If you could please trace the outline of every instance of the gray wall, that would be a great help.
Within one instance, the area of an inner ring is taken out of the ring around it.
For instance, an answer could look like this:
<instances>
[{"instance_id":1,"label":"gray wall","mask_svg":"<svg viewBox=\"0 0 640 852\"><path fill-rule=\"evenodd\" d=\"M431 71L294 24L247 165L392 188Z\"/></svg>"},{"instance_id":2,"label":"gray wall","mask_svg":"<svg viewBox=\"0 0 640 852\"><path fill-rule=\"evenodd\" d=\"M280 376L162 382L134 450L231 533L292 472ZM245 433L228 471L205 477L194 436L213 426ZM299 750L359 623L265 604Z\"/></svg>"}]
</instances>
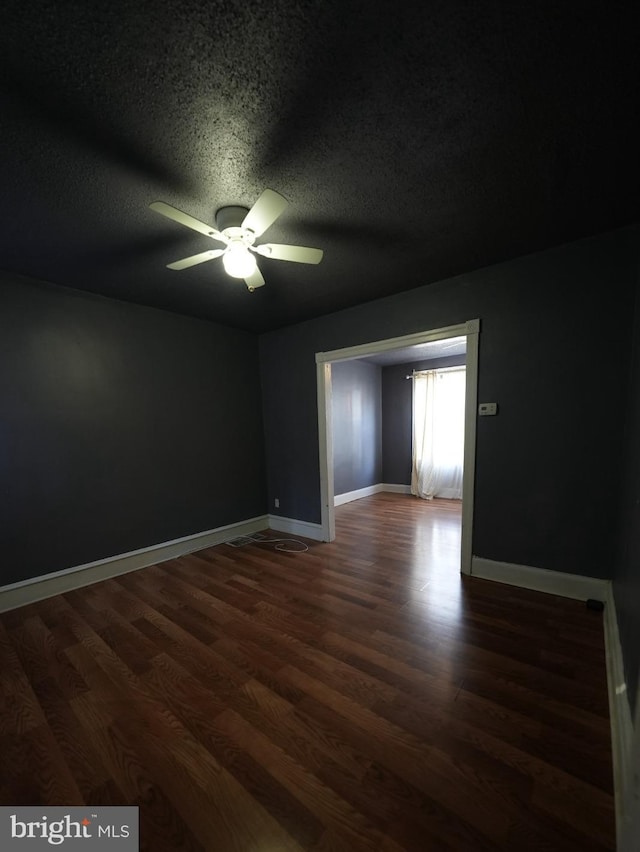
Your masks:
<instances>
[{"instance_id":1,"label":"gray wall","mask_svg":"<svg viewBox=\"0 0 640 852\"><path fill-rule=\"evenodd\" d=\"M638 227L628 228L531 255L263 335L260 343L269 497L279 496L281 515L317 523L321 522L315 353L444 326L479 317L482 323L479 359L479 398L499 402L500 415L478 420L473 553L486 558L599 577L609 577L617 514L612 496L618 492L621 470L622 415L626 406L626 384L610 365L627 365L638 248Z\"/></svg>"},{"instance_id":2,"label":"gray wall","mask_svg":"<svg viewBox=\"0 0 640 852\"><path fill-rule=\"evenodd\" d=\"M252 335L192 319L2 274L0 278L0 535L2 550L0 586L256 516L267 511L257 341Z\"/></svg>"},{"instance_id":3,"label":"gray wall","mask_svg":"<svg viewBox=\"0 0 640 852\"><path fill-rule=\"evenodd\" d=\"M629 405L625 438L625 459L620 508L620 545L613 575L613 585L629 696L633 710L636 702L640 665L640 274L636 298L634 331L629 388Z\"/></svg>"},{"instance_id":4,"label":"gray wall","mask_svg":"<svg viewBox=\"0 0 640 852\"><path fill-rule=\"evenodd\" d=\"M364 361L354 360L332 365L333 448L334 462L334 493L338 495L380 483L382 475L382 400L381 367Z\"/></svg>"},{"instance_id":5,"label":"gray wall","mask_svg":"<svg viewBox=\"0 0 640 852\"><path fill-rule=\"evenodd\" d=\"M405 378L415 370L422 370L461 365L467 360L465 354L432 359L415 363L388 366L382 369L382 446L383 483L411 485L412 465L412 422L413 418L412 381Z\"/></svg>"}]
</instances>

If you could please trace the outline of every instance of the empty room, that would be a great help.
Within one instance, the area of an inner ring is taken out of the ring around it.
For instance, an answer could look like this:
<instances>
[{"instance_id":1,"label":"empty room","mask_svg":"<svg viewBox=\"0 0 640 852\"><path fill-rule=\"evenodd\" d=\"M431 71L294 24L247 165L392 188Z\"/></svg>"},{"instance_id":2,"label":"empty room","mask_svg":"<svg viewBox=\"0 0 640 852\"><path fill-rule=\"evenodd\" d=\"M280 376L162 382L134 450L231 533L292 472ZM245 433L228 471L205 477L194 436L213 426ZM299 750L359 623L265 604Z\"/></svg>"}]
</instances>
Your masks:
<instances>
[{"instance_id":1,"label":"empty room","mask_svg":"<svg viewBox=\"0 0 640 852\"><path fill-rule=\"evenodd\" d=\"M636 852L640 847L640 200L637 13L632 5L409 4L387 12L357 2L209 2L89 5L11 2L2 9L0 95L2 106L0 285L0 849L101 844L105 849L225 852L534 850Z\"/></svg>"}]
</instances>

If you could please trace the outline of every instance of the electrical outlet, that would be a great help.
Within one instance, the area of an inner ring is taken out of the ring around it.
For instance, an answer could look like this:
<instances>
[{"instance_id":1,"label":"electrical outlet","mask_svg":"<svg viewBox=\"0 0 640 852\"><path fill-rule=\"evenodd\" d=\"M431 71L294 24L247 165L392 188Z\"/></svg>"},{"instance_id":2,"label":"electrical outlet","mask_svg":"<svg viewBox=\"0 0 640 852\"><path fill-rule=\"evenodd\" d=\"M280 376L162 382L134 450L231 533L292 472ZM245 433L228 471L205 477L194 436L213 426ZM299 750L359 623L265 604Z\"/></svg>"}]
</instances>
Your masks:
<instances>
[{"instance_id":1,"label":"electrical outlet","mask_svg":"<svg viewBox=\"0 0 640 852\"><path fill-rule=\"evenodd\" d=\"M274 500L274 504L275 508L279 508L280 507L280 503L279 498L275 498Z\"/></svg>"}]
</instances>

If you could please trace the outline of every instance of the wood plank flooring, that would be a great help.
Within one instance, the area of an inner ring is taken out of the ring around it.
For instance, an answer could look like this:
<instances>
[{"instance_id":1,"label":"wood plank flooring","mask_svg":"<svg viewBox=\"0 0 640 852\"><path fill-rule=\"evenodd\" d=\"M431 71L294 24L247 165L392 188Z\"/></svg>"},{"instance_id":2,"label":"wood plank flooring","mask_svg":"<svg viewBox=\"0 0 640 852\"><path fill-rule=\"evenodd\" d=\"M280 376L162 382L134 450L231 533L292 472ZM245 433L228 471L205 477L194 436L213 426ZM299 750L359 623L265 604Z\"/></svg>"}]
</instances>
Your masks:
<instances>
[{"instance_id":1,"label":"wood plank flooring","mask_svg":"<svg viewBox=\"0 0 640 852\"><path fill-rule=\"evenodd\" d=\"M0 615L0 804L139 804L142 849L235 852L399 850L558 850L569 852L614 849L614 811L602 617L578 602L459 576L460 506L455 501L425 501L386 492L337 508L337 539L333 544L312 543L305 554L282 553L267 543L238 548L222 545Z\"/></svg>"}]
</instances>

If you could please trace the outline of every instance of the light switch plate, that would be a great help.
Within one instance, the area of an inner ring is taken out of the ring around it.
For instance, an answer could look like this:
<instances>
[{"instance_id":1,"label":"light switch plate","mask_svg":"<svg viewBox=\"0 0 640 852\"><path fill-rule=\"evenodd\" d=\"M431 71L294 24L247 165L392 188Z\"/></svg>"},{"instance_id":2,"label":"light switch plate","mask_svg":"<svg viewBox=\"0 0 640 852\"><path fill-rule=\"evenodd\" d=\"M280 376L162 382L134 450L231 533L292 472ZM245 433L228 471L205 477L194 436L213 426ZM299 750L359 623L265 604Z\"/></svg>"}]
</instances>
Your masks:
<instances>
[{"instance_id":1,"label":"light switch plate","mask_svg":"<svg viewBox=\"0 0 640 852\"><path fill-rule=\"evenodd\" d=\"M497 403L480 403L478 407L478 416L492 416L497 414Z\"/></svg>"}]
</instances>

